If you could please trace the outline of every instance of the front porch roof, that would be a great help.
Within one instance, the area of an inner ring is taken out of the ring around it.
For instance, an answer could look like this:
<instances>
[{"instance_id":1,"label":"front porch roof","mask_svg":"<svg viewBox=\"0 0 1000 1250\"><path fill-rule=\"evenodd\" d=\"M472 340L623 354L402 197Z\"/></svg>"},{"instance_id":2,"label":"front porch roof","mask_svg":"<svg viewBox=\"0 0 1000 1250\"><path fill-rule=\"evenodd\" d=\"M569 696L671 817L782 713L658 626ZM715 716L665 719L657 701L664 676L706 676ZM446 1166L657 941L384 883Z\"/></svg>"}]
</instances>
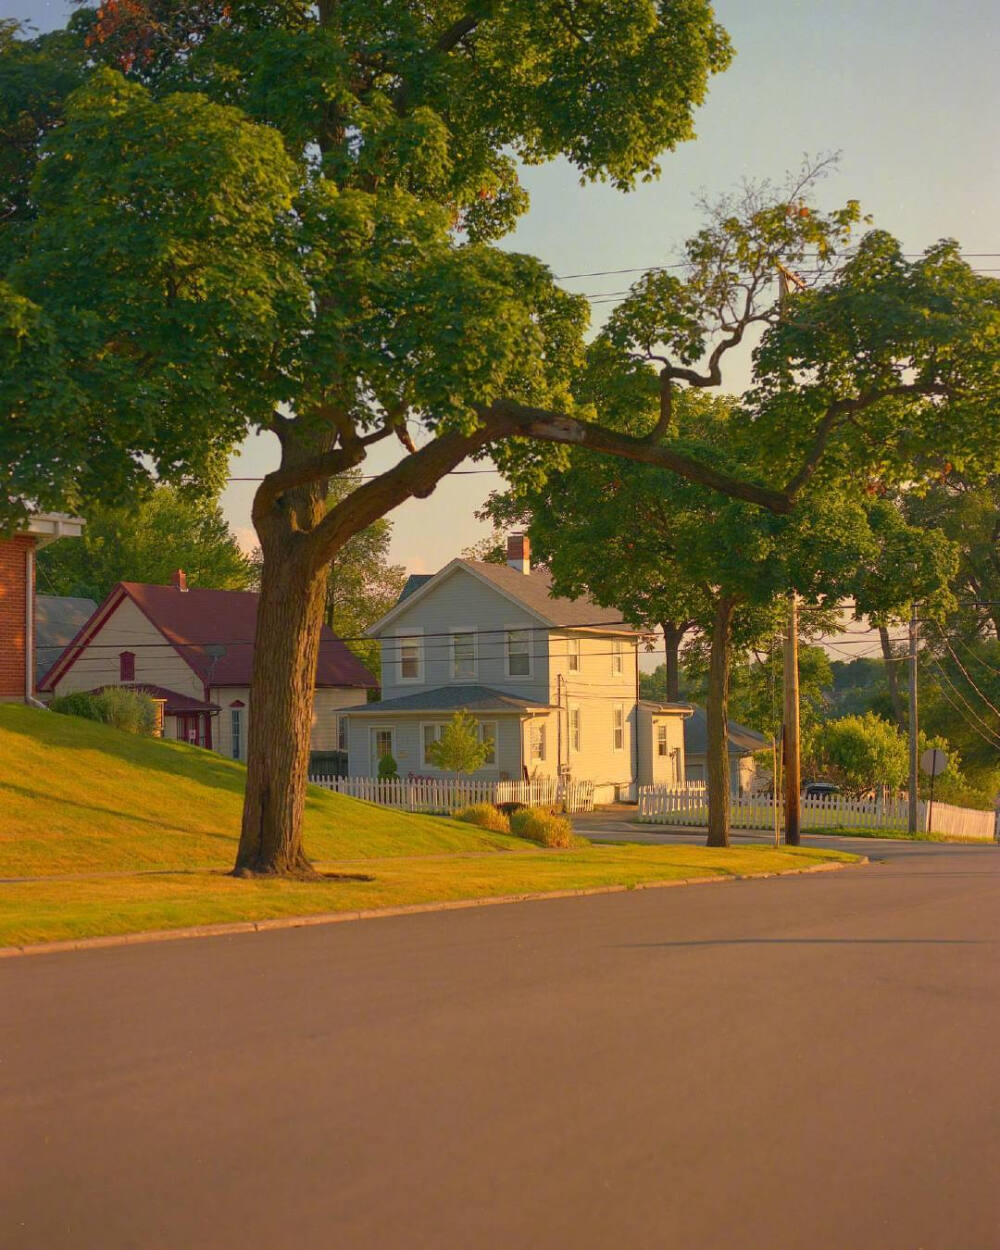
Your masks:
<instances>
[{"instance_id":1,"label":"front porch roof","mask_svg":"<svg viewBox=\"0 0 1000 1250\"><path fill-rule=\"evenodd\" d=\"M480 685L455 684L421 691L387 700L343 709L340 714L354 716L408 713L451 713L462 710L474 713L489 713L540 714L553 710L550 705Z\"/></svg>"}]
</instances>

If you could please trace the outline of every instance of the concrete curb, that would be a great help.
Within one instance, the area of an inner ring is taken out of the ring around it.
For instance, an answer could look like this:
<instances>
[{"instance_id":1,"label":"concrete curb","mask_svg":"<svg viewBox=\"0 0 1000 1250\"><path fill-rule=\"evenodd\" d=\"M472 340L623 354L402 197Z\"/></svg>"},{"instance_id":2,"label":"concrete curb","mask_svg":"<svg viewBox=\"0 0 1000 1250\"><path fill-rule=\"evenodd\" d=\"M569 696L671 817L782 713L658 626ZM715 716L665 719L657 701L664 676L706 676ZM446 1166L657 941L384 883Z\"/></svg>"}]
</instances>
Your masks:
<instances>
[{"instance_id":1,"label":"concrete curb","mask_svg":"<svg viewBox=\"0 0 1000 1250\"><path fill-rule=\"evenodd\" d=\"M262 932L490 906L602 895L684 886L718 884L814 874L867 865L871 861L862 856L857 863L829 862L783 872L763 872L728 876L724 875L643 882L631 885L617 884L576 889L435 902L377 909L319 913L251 921L212 924L35 944L0 947L0 959L200 938Z\"/></svg>"}]
</instances>

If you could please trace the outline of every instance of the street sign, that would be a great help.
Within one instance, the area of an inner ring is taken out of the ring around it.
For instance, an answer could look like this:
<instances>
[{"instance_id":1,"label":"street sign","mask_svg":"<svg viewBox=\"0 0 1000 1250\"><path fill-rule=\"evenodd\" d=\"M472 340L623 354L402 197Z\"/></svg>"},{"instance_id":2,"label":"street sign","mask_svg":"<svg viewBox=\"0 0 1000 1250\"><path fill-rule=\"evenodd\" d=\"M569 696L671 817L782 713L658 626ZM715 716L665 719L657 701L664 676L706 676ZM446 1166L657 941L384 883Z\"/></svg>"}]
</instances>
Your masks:
<instances>
[{"instance_id":1,"label":"street sign","mask_svg":"<svg viewBox=\"0 0 1000 1250\"><path fill-rule=\"evenodd\" d=\"M920 766L923 771L932 778L942 774L948 767L949 760L947 755L943 750L936 748L929 748L923 752L920 758Z\"/></svg>"}]
</instances>

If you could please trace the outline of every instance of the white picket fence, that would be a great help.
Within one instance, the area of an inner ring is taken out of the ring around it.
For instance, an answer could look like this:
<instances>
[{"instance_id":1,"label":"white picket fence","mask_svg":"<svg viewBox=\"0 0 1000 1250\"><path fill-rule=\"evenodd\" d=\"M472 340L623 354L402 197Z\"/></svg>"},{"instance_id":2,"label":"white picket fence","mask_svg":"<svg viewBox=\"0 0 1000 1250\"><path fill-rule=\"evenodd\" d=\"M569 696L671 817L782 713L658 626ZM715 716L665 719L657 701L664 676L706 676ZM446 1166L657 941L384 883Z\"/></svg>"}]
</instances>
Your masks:
<instances>
[{"instance_id":1,"label":"white picket fence","mask_svg":"<svg viewBox=\"0 0 1000 1250\"><path fill-rule=\"evenodd\" d=\"M445 814L466 806L482 803L494 804L515 803L531 806L563 804L567 812L592 811L594 803L594 784L589 781L561 781L549 778L527 782L420 778L390 780L362 777L339 777L316 775L309 778L311 782L331 791L384 806L415 812Z\"/></svg>"},{"instance_id":2,"label":"white picket fence","mask_svg":"<svg viewBox=\"0 0 1000 1250\"><path fill-rule=\"evenodd\" d=\"M843 827L906 833L908 827L908 806L905 799L882 802L852 799L839 795L800 799L801 827L808 829ZM647 786L639 789L638 820L645 823L667 824L685 827L705 827L708 815L707 798L704 788ZM935 802L932 815L926 802L918 802L918 828L927 833L930 818L934 832L989 841L996 837L996 818L993 812L959 808ZM774 799L764 796L732 796L729 821L734 829L774 830L776 816ZM783 800L778 800L778 821L783 824Z\"/></svg>"}]
</instances>

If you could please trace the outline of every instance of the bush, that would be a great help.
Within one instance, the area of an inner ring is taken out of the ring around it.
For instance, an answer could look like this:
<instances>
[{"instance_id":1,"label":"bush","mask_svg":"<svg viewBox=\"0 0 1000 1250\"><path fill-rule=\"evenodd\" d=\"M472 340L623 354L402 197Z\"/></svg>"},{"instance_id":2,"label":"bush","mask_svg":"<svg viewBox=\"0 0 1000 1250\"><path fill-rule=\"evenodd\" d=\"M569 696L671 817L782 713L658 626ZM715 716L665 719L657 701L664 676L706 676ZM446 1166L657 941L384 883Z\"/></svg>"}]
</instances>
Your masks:
<instances>
[{"instance_id":1,"label":"bush","mask_svg":"<svg viewBox=\"0 0 1000 1250\"><path fill-rule=\"evenodd\" d=\"M509 834L511 830L509 818L500 810L489 803L473 804L454 813L456 819L472 824L493 833Z\"/></svg>"},{"instance_id":2,"label":"bush","mask_svg":"<svg viewBox=\"0 0 1000 1250\"><path fill-rule=\"evenodd\" d=\"M548 847L566 848L573 844L574 837L570 820L540 808L522 808L511 816L510 821L511 831L516 835Z\"/></svg>"},{"instance_id":3,"label":"bush","mask_svg":"<svg viewBox=\"0 0 1000 1250\"><path fill-rule=\"evenodd\" d=\"M378 770L378 776L380 780L389 781L398 779L398 766L394 757L390 754L386 754L379 759Z\"/></svg>"},{"instance_id":4,"label":"bush","mask_svg":"<svg viewBox=\"0 0 1000 1250\"><path fill-rule=\"evenodd\" d=\"M55 712L72 715L107 724L122 731L147 736L154 736L157 726L157 711L155 702L149 695L123 687L109 687L97 694L78 692L53 699L49 706Z\"/></svg>"},{"instance_id":5,"label":"bush","mask_svg":"<svg viewBox=\"0 0 1000 1250\"><path fill-rule=\"evenodd\" d=\"M98 700L98 696L84 692L76 692L54 698L49 703L50 710L58 713L75 716L94 721L103 721L103 716Z\"/></svg>"}]
</instances>

